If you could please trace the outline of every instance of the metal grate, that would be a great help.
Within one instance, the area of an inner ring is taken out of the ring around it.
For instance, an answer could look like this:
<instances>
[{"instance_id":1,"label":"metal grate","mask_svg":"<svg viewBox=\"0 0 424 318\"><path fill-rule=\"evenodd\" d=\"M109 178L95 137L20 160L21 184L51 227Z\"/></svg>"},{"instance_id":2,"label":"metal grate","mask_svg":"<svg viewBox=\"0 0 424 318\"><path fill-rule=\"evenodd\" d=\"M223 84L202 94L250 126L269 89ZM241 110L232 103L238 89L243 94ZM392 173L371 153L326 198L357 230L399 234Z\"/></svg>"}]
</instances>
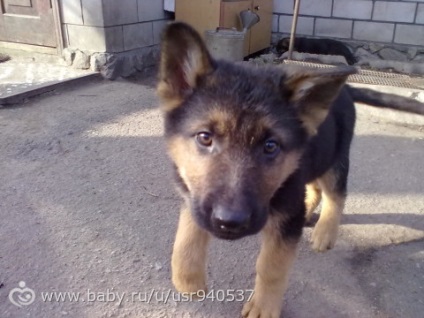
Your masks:
<instances>
[{"instance_id":1,"label":"metal grate","mask_svg":"<svg viewBox=\"0 0 424 318\"><path fill-rule=\"evenodd\" d=\"M348 82L353 83L369 84L399 87L407 88L420 89L424 89L424 78L420 77L412 77L408 75L385 72L368 70L358 69L358 73L350 76L349 75ZM334 67L336 66L323 64L307 62L296 61L290 60L284 60L283 63L286 64L298 65L303 66L315 68L327 68Z\"/></svg>"}]
</instances>

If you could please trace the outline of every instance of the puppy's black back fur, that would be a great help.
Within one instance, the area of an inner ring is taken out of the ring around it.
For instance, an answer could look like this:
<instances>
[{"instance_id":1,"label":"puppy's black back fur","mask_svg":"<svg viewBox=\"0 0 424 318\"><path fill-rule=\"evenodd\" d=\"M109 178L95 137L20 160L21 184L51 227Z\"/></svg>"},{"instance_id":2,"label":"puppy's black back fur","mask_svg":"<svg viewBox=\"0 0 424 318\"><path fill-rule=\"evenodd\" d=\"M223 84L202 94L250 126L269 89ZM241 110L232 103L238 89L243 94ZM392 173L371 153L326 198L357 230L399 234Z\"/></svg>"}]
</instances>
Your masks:
<instances>
[{"instance_id":1,"label":"puppy's black back fur","mask_svg":"<svg viewBox=\"0 0 424 318\"><path fill-rule=\"evenodd\" d=\"M343 89L332 105L329 114L318 130L318 132L309 142L303 157L302 167L305 171L307 183L313 181L320 176L337 162L343 163L344 159L349 157L349 153L351 142L353 137L355 122L355 110L353 101L347 90Z\"/></svg>"},{"instance_id":2,"label":"puppy's black back fur","mask_svg":"<svg viewBox=\"0 0 424 318\"><path fill-rule=\"evenodd\" d=\"M356 59L346 45L339 41L331 39L320 39L310 38L298 37L295 38L294 49L296 51L304 53L316 54L333 55L340 55L345 57L349 65L353 65L356 61ZM289 47L290 38L284 38L279 41L276 46L277 52L281 54L287 51Z\"/></svg>"}]
</instances>

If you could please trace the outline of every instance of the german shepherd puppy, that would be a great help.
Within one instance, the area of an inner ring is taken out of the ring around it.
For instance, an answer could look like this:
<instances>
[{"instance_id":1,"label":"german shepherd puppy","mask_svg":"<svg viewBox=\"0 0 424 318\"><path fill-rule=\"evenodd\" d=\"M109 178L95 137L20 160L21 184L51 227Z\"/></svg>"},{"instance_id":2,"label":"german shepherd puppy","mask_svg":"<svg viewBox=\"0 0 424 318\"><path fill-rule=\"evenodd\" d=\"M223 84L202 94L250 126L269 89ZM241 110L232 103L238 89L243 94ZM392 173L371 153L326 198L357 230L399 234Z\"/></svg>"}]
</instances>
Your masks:
<instances>
[{"instance_id":1,"label":"german shepherd puppy","mask_svg":"<svg viewBox=\"0 0 424 318\"><path fill-rule=\"evenodd\" d=\"M339 55L344 56L348 64L351 65L355 63L356 59L346 45L339 41L330 39L321 39L300 37L296 37L294 43L294 50L298 52L316 54L335 55ZM277 42L276 47L276 51L280 55L289 50L290 38L283 38Z\"/></svg>"},{"instance_id":2,"label":"german shepherd puppy","mask_svg":"<svg viewBox=\"0 0 424 318\"><path fill-rule=\"evenodd\" d=\"M177 290L183 292L206 291L206 257L207 245L211 235L221 239L232 240L262 232L262 243L256 266L257 272L254 297L244 305L242 316L252 318L275 318L280 316L283 296L287 285L289 271L295 257L297 246L306 219L310 218L322 197L323 203L321 214L312 235L312 248L317 251L325 251L334 245L345 200L349 163L349 150L354 131L355 115L352 93L356 94L355 100L366 100L384 108L391 103L379 100L379 96L345 86L346 78L356 70L348 66L323 70L293 69L257 67L212 59L198 33L185 23L173 23L167 27L163 35L158 90L165 118L165 136L170 156L175 166L177 185L184 199L172 256L172 280ZM412 101L395 107L419 113L424 112L422 104Z\"/></svg>"}]
</instances>

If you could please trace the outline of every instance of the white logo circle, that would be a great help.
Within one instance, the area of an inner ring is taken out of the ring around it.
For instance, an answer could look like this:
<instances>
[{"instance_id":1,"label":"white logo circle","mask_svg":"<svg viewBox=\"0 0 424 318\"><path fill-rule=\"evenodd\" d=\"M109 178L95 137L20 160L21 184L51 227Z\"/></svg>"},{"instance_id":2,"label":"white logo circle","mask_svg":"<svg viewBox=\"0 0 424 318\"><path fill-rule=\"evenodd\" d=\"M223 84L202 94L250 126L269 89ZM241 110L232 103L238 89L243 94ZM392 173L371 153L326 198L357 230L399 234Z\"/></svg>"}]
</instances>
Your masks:
<instances>
[{"instance_id":1,"label":"white logo circle","mask_svg":"<svg viewBox=\"0 0 424 318\"><path fill-rule=\"evenodd\" d=\"M9 299L11 303L18 307L22 308L22 306L27 306L32 304L35 300L35 292L31 289L27 287L26 286L26 282L23 281L19 282L19 288L15 288L10 291L9 294Z\"/></svg>"}]
</instances>

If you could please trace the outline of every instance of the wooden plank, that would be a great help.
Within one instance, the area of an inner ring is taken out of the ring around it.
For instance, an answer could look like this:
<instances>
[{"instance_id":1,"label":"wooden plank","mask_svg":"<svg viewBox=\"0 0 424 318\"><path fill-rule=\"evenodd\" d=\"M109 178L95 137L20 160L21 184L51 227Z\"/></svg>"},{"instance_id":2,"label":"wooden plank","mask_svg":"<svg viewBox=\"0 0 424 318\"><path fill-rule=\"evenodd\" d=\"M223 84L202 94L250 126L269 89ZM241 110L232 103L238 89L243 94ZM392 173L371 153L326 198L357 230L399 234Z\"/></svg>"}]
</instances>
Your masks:
<instances>
[{"instance_id":1,"label":"wooden plank","mask_svg":"<svg viewBox=\"0 0 424 318\"><path fill-rule=\"evenodd\" d=\"M14 6L33 7L32 6L31 0L6 0L7 5Z\"/></svg>"},{"instance_id":2,"label":"wooden plank","mask_svg":"<svg viewBox=\"0 0 424 318\"><path fill-rule=\"evenodd\" d=\"M223 1L221 7L221 13L220 26L223 27L230 27L228 28L234 27L241 32L242 27L239 15L240 12L246 10L251 9L251 0L244 0L242 1Z\"/></svg>"},{"instance_id":3,"label":"wooden plank","mask_svg":"<svg viewBox=\"0 0 424 318\"><path fill-rule=\"evenodd\" d=\"M253 0L253 12L258 13L260 17L260 22L252 27L251 32L250 48L249 52L251 54L269 47L271 42L272 17L273 5L273 0Z\"/></svg>"},{"instance_id":4,"label":"wooden plank","mask_svg":"<svg viewBox=\"0 0 424 318\"><path fill-rule=\"evenodd\" d=\"M34 2L39 2L36 4L39 4L47 0L29 0L31 1L25 0L4 0L5 6L5 13L11 14L22 15L37 16L39 15L37 11L37 6Z\"/></svg>"},{"instance_id":5,"label":"wooden plank","mask_svg":"<svg viewBox=\"0 0 424 318\"><path fill-rule=\"evenodd\" d=\"M176 20L188 23L192 26L203 36L205 31L215 29L219 26L221 0L176 0L175 7L175 14Z\"/></svg>"}]
</instances>

